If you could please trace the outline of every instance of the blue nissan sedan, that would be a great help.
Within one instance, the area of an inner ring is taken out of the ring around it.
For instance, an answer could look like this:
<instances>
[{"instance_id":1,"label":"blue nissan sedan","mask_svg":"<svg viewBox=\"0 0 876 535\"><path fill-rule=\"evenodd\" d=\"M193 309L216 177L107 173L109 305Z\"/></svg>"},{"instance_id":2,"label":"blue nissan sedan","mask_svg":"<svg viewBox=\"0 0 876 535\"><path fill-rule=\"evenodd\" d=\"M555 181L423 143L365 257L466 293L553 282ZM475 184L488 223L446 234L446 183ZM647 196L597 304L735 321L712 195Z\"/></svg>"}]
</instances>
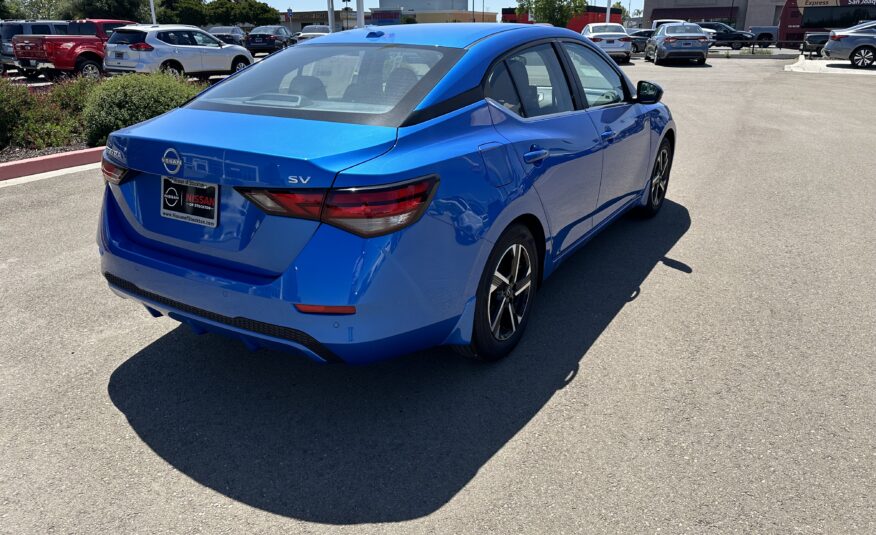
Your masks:
<instances>
[{"instance_id":1,"label":"blue nissan sedan","mask_svg":"<svg viewBox=\"0 0 876 535\"><path fill-rule=\"evenodd\" d=\"M500 359L514 349L534 312L538 288L560 263L606 225L631 208L654 216L664 203L676 140L674 124L657 85L642 81L635 88L607 54L573 31L552 27L506 24L422 24L366 28L329 35L271 56L208 89L178 109L110 135L101 168L106 184L98 237L102 271L113 292L141 303L156 317L164 315L189 325L195 332L218 331L250 346L293 350L320 362L368 363L439 345L453 346L467 356L488 361Z\"/></svg>"}]
</instances>

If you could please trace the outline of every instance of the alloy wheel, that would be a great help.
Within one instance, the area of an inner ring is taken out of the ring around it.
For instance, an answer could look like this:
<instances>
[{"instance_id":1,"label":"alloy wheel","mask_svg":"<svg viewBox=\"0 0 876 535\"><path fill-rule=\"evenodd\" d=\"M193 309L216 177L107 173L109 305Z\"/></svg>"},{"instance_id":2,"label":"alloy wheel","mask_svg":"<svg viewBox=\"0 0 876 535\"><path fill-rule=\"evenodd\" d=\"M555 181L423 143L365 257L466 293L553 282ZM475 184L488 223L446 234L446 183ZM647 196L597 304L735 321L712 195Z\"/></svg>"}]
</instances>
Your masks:
<instances>
[{"instance_id":1,"label":"alloy wheel","mask_svg":"<svg viewBox=\"0 0 876 535\"><path fill-rule=\"evenodd\" d=\"M854 52L852 59L853 64L857 67L868 67L873 64L876 59L876 55L872 49L864 47L866 48L861 48Z\"/></svg>"},{"instance_id":2,"label":"alloy wheel","mask_svg":"<svg viewBox=\"0 0 876 535\"><path fill-rule=\"evenodd\" d=\"M663 147L658 154L652 179L650 195L652 204L655 208L660 205L664 198L666 193L668 178L667 174L669 163L669 152L667 148Z\"/></svg>"},{"instance_id":3,"label":"alloy wheel","mask_svg":"<svg viewBox=\"0 0 876 535\"><path fill-rule=\"evenodd\" d=\"M100 77L100 70L98 66L92 63L89 63L81 67L81 75L88 78L96 79Z\"/></svg>"},{"instance_id":4,"label":"alloy wheel","mask_svg":"<svg viewBox=\"0 0 876 535\"><path fill-rule=\"evenodd\" d=\"M532 263L526 247L519 243L514 243L505 250L500 259L493 275L487 302L487 310L490 329L494 338L500 341L508 340L516 333L528 310L532 291Z\"/></svg>"}]
</instances>

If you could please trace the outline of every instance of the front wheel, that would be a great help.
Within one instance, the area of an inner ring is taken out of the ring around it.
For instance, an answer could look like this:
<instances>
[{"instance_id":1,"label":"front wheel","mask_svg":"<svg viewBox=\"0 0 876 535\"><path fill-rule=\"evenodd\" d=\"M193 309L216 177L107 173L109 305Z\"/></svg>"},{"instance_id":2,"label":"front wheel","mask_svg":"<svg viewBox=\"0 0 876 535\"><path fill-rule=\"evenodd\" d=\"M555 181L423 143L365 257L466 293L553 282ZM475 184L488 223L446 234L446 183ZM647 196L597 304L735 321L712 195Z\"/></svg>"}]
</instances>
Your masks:
<instances>
[{"instance_id":1,"label":"front wheel","mask_svg":"<svg viewBox=\"0 0 876 535\"><path fill-rule=\"evenodd\" d=\"M672 163L673 155L673 149L669 139L664 139L659 147L652 172L652 175L647 188L647 202L642 206L640 211L647 217L653 217L658 213L665 200Z\"/></svg>"},{"instance_id":2,"label":"front wheel","mask_svg":"<svg viewBox=\"0 0 876 535\"><path fill-rule=\"evenodd\" d=\"M740 50L743 48L743 44L740 42L732 42L730 45L731 49L734 50Z\"/></svg>"},{"instance_id":3,"label":"front wheel","mask_svg":"<svg viewBox=\"0 0 876 535\"><path fill-rule=\"evenodd\" d=\"M866 68L872 66L876 60L876 49L868 46L863 46L853 51L850 57L850 60L853 67L858 68Z\"/></svg>"},{"instance_id":4,"label":"front wheel","mask_svg":"<svg viewBox=\"0 0 876 535\"><path fill-rule=\"evenodd\" d=\"M231 72L234 73L242 70L250 64L244 59L239 58L235 59L232 65Z\"/></svg>"},{"instance_id":5,"label":"front wheel","mask_svg":"<svg viewBox=\"0 0 876 535\"><path fill-rule=\"evenodd\" d=\"M484 361L496 361L508 355L518 344L529 321L535 300L540 266L534 238L526 226L518 224L507 229L496 243L489 257L479 283L476 299L473 335L471 344L457 349L465 356Z\"/></svg>"}]
</instances>

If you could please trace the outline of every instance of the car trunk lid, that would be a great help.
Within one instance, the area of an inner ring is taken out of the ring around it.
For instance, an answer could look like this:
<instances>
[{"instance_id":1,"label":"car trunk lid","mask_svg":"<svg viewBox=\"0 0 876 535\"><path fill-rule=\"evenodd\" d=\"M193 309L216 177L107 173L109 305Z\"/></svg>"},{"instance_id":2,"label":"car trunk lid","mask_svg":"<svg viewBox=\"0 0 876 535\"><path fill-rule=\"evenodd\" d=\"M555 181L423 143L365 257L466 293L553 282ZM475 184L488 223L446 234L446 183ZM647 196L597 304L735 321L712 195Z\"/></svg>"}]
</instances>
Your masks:
<instances>
[{"instance_id":1,"label":"car trunk lid","mask_svg":"<svg viewBox=\"0 0 876 535\"><path fill-rule=\"evenodd\" d=\"M202 262L222 262L235 268L263 275L274 275L283 272L292 262L320 223L314 221L268 215L244 197L238 189L297 189L330 188L338 172L383 154L395 144L396 128L212 111L181 109L113 134L107 144L107 156L131 170L128 177L114 192L132 232L132 240ZM200 223L167 216L168 202L183 202L188 194L209 207L211 201L200 197L215 195L215 226L211 226L207 211L197 211Z\"/></svg>"}]
</instances>

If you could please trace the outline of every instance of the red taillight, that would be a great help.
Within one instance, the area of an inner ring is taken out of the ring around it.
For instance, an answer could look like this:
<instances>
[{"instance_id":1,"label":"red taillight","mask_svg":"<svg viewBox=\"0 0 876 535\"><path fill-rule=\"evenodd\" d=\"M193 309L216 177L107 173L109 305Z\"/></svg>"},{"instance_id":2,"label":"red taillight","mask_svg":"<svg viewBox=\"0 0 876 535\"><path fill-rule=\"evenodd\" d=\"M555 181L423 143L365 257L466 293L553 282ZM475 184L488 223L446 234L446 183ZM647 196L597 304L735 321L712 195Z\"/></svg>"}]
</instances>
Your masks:
<instances>
[{"instance_id":1,"label":"red taillight","mask_svg":"<svg viewBox=\"0 0 876 535\"><path fill-rule=\"evenodd\" d=\"M102 175L107 182L114 184L119 184L125 177L128 170L111 162L104 157L102 160L101 167Z\"/></svg>"},{"instance_id":2,"label":"red taillight","mask_svg":"<svg viewBox=\"0 0 876 535\"><path fill-rule=\"evenodd\" d=\"M830 40L835 41L839 41L846 37L845 35L835 34L831 34L829 37Z\"/></svg>"},{"instance_id":3,"label":"red taillight","mask_svg":"<svg viewBox=\"0 0 876 535\"><path fill-rule=\"evenodd\" d=\"M311 314L345 315L355 314L356 310L355 306L341 306L319 305L295 304L294 306L299 312Z\"/></svg>"},{"instance_id":4,"label":"red taillight","mask_svg":"<svg viewBox=\"0 0 876 535\"><path fill-rule=\"evenodd\" d=\"M678 40L674 37L666 37L664 41L666 43L672 43Z\"/></svg>"},{"instance_id":5,"label":"red taillight","mask_svg":"<svg viewBox=\"0 0 876 535\"><path fill-rule=\"evenodd\" d=\"M704 42L708 41L708 38L706 37L700 37L696 39L698 40L696 41Z\"/></svg>"},{"instance_id":6,"label":"red taillight","mask_svg":"<svg viewBox=\"0 0 876 535\"><path fill-rule=\"evenodd\" d=\"M619 40L619 41L624 42L630 42L633 40L629 37L621 37Z\"/></svg>"},{"instance_id":7,"label":"red taillight","mask_svg":"<svg viewBox=\"0 0 876 535\"><path fill-rule=\"evenodd\" d=\"M267 40L271 41L275 41L276 40L276 36L270 35L267 38Z\"/></svg>"},{"instance_id":8,"label":"red taillight","mask_svg":"<svg viewBox=\"0 0 876 535\"><path fill-rule=\"evenodd\" d=\"M426 209L438 183L438 177L429 177L408 182L386 186L362 188L347 188L331 190L275 190L239 189L241 193L269 214L317 220L345 229L357 235L370 237L389 233L414 223Z\"/></svg>"},{"instance_id":9,"label":"red taillight","mask_svg":"<svg viewBox=\"0 0 876 535\"><path fill-rule=\"evenodd\" d=\"M129 49L140 52L147 51L153 51L154 47L144 42L140 42L129 45Z\"/></svg>"},{"instance_id":10,"label":"red taillight","mask_svg":"<svg viewBox=\"0 0 876 535\"><path fill-rule=\"evenodd\" d=\"M603 38L596 37L592 37L589 39L593 42L599 42L603 41Z\"/></svg>"}]
</instances>

